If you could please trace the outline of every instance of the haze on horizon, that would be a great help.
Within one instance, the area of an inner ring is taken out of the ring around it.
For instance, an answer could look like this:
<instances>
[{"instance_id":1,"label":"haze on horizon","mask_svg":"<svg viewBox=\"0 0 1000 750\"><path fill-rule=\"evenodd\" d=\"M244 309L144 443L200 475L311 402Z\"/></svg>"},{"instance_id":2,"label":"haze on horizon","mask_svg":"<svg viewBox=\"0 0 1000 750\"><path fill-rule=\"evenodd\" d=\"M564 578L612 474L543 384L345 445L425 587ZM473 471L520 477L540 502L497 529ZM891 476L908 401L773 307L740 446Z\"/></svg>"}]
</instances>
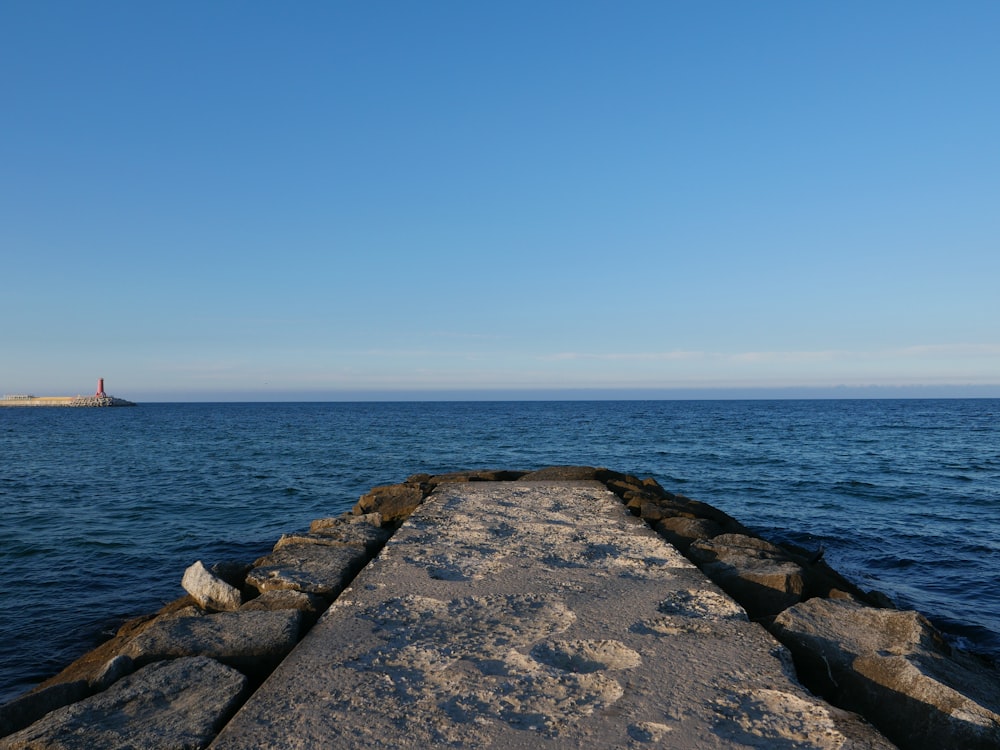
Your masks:
<instances>
[{"instance_id":1,"label":"haze on horizon","mask_svg":"<svg viewBox=\"0 0 1000 750\"><path fill-rule=\"evenodd\" d=\"M1000 99L993 94L1000 69L1000 4L978 0L963 3L631 2L460 3L131 3L103 0L83 5L41 1L0 5L0 90L6 114L0 146L0 258L3 262L0 393L76 394L105 376L109 393L136 401L469 398L952 395L1000 396Z\"/></svg>"}]
</instances>

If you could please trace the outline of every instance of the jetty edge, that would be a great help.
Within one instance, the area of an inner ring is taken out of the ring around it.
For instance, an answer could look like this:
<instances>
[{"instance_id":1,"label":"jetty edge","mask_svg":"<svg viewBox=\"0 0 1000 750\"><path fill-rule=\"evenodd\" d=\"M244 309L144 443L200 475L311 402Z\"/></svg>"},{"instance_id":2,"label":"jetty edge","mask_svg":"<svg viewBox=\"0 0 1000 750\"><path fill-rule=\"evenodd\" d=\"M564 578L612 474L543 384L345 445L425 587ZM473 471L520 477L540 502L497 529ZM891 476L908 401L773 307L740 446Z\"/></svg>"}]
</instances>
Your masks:
<instances>
[{"instance_id":1,"label":"jetty edge","mask_svg":"<svg viewBox=\"0 0 1000 750\"><path fill-rule=\"evenodd\" d=\"M136 406L134 402L111 396L104 391L104 378L98 378L96 394L89 396L46 396L40 397L29 394L7 394L0 397L0 407L115 407Z\"/></svg>"},{"instance_id":2,"label":"jetty edge","mask_svg":"<svg viewBox=\"0 0 1000 750\"><path fill-rule=\"evenodd\" d=\"M0 407L133 407L138 404L127 400L111 396L100 397L94 396L71 396L47 397L12 395L6 395L0 399Z\"/></svg>"},{"instance_id":3,"label":"jetty edge","mask_svg":"<svg viewBox=\"0 0 1000 750\"><path fill-rule=\"evenodd\" d=\"M717 747L774 746L805 747L995 748L1000 746L1000 683L995 667L949 647L929 622L916 612L895 610L885 596L860 590L808 551L767 542L715 507L664 490L656 481L591 467L554 467L537 471L482 471L412 476L402 483L375 487L343 516L314 521L308 532L281 536L271 553L252 563L192 564L183 578L188 594L155 614L129 621L111 639L32 691L0 708L0 748L102 746L102 742L154 747L253 747L246 725L285 726L284 747L310 747L309 732L350 720L366 723L388 714L404 727L435 726L472 746L570 746L576 728L621 747L698 747L697 732L708 732ZM323 705L337 684L314 694L311 720L266 713L317 666L309 653L333 654L346 641L370 645L354 657L355 675L446 674L468 689L423 703L397 684L393 690L415 698L403 716L381 692L361 707ZM463 637L487 652L484 632L503 626L512 632L513 647L498 659L449 652ZM531 555L508 554L538 535L551 538L542 561L555 573L545 592L533 591L549 573L513 566ZM492 706L472 681L459 679L475 666L485 683L507 670L507 703ZM650 677L644 670L653 661L647 641L665 644L684 657ZM400 595L364 600L391 585L404 562L411 581L431 586L432 595L413 586ZM641 701L654 694L661 715L618 726L601 721L652 707ZM652 610L626 628L612 625L613 614ZM571 615L605 635L575 638ZM372 631L354 640L360 622L394 635L381 645ZM704 672L723 653L728 675ZM515 573L519 589L488 589ZM445 629L448 621L473 623L462 635ZM458 608L442 619L439 602ZM108 722L114 714L130 716L126 723ZM740 690L730 682L734 675L749 687ZM540 611L543 627L527 616ZM878 731L848 713L862 714ZM617 513L602 502L613 497Z\"/></svg>"}]
</instances>

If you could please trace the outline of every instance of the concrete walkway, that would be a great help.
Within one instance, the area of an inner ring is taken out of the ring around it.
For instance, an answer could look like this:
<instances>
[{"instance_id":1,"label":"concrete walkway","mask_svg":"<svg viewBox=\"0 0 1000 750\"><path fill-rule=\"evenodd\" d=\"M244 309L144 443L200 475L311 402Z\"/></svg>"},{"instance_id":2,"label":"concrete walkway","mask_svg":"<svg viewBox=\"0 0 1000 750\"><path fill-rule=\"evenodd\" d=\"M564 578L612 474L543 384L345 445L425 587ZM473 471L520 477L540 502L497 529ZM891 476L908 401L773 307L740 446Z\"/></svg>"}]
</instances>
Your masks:
<instances>
[{"instance_id":1,"label":"concrete walkway","mask_svg":"<svg viewBox=\"0 0 1000 750\"><path fill-rule=\"evenodd\" d=\"M807 694L792 677L787 652L672 547L629 514L619 500L599 482L474 482L439 486L220 734L212 748L426 748L430 747L689 748L892 748L873 728Z\"/></svg>"}]
</instances>

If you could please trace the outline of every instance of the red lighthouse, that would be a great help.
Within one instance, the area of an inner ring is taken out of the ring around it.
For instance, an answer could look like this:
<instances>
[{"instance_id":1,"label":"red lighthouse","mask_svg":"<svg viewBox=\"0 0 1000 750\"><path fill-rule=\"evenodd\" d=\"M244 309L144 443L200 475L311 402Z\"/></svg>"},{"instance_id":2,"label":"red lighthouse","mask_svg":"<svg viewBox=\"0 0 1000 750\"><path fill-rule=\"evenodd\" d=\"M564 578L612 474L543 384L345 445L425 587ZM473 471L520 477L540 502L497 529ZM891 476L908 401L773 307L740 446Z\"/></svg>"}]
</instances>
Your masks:
<instances>
[{"instance_id":1,"label":"red lighthouse","mask_svg":"<svg viewBox=\"0 0 1000 750\"><path fill-rule=\"evenodd\" d=\"M104 390L104 379L99 377L98 382L97 391L95 395L96 397L103 398L107 396Z\"/></svg>"}]
</instances>

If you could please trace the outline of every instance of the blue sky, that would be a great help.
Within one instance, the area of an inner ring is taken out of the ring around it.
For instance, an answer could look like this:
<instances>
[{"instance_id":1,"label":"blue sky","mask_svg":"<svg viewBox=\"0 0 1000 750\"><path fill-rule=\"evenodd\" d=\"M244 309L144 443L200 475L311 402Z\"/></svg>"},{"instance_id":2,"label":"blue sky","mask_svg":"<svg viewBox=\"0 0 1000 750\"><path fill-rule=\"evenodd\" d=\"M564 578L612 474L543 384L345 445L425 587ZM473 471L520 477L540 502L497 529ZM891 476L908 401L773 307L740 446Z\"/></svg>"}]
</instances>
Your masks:
<instances>
[{"instance_id":1,"label":"blue sky","mask_svg":"<svg viewBox=\"0 0 1000 750\"><path fill-rule=\"evenodd\" d=\"M103 375L111 393L138 400L306 399L496 394L733 392L737 389L968 387L978 395L1000 395L1000 45L1000 4L993 2L295 2L61 2L9 0L0 4L0 260L0 393L87 393Z\"/></svg>"}]
</instances>

